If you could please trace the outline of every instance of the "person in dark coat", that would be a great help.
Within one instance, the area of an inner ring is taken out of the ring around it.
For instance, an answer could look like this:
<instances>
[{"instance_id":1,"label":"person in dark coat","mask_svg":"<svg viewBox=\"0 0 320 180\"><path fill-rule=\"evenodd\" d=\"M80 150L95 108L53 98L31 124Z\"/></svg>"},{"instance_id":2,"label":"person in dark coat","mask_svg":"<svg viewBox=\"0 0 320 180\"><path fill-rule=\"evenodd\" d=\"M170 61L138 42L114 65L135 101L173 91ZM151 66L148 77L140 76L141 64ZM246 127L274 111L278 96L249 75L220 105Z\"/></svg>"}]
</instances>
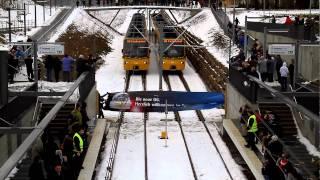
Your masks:
<instances>
[{"instance_id":1,"label":"person in dark coat","mask_svg":"<svg viewBox=\"0 0 320 180\"><path fill-rule=\"evenodd\" d=\"M26 65L28 80L31 81L32 81L32 80L34 77L32 65L33 64L33 60L30 54L26 59L25 57L25 61L24 59Z\"/></svg>"},{"instance_id":2,"label":"person in dark coat","mask_svg":"<svg viewBox=\"0 0 320 180\"><path fill-rule=\"evenodd\" d=\"M292 58L292 61L288 68L289 71L290 81L291 86L293 86L293 85L294 81L293 83L294 79L293 80L294 76L294 61Z\"/></svg>"},{"instance_id":3,"label":"person in dark coat","mask_svg":"<svg viewBox=\"0 0 320 180\"><path fill-rule=\"evenodd\" d=\"M104 97L100 97L102 96L98 93L99 103L99 111L98 118L104 118L104 115L102 109L103 109L103 105L105 101L103 98Z\"/></svg>"},{"instance_id":4,"label":"person in dark coat","mask_svg":"<svg viewBox=\"0 0 320 180\"><path fill-rule=\"evenodd\" d=\"M281 79L280 70L281 66L282 68L283 62L283 61L280 55L277 55L276 58L276 66L277 78L279 79L277 79L280 84Z\"/></svg>"},{"instance_id":5,"label":"person in dark coat","mask_svg":"<svg viewBox=\"0 0 320 180\"><path fill-rule=\"evenodd\" d=\"M60 164L56 164L53 169L53 170L49 175L48 180L65 180L64 172L62 170L62 165Z\"/></svg>"},{"instance_id":6,"label":"person in dark coat","mask_svg":"<svg viewBox=\"0 0 320 180\"><path fill-rule=\"evenodd\" d=\"M46 59L45 60L45 66L47 73L47 81L51 81L50 82L52 81L52 76L51 72L52 73L54 61L52 56L51 55L47 55Z\"/></svg>"},{"instance_id":7,"label":"person in dark coat","mask_svg":"<svg viewBox=\"0 0 320 180\"><path fill-rule=\"evenodd\" d=\"M280 157L283 151L283 147L281 143L279 141L277 136L275 135L273 135L267 146L267 148L273 157L274 158L276 159Z\"/></svg>"},{"instance_id":8,"label":"person in dark coat","mask_svg":"<svg viewBox=\"0 0 320 180\"><path fill-rule=\"evenodd\" d=\"M13 48L9 51L8 62L8 79L10 83L13 83L14 81L14 76L17 71L18 64L18 60L15 58L15 54L16 52L15 48Z\"/></svg>"},{"instance_id":9,"label":"person in dark coat","mask_svg":"<svg viewBox=\"0 0 320 180\"><path fill-rule=\"evenodd\" d=\"M268 82L273 82L273 73L275 68L275 64L274 57L270 57L272 58L268 58L267 61L267 72Z\"/></svg>"},{"instance_id":10,"label":"person in dark coat","mask_svg":"<svg viewBox=\"0 0 320 180\"><path fill-rule=\"evenodd\" d=\"M40 156L36 156L29 169L29 176L30 180L43 180L47 179L47 173L45 169L44 161L42 160Z\"/></svg>"},{"instance_id":11,"label":"person in dark coat","mask_svg":"<svg viewBox=\"0 0 320 180\"><path fill-rule=\"evenodd\" d=\"M78 77L84 72L89 70L90 68L90 67L87 62L84 58L84 56L83 55L79 55L79 57L76 62L77 76Z\"/></svg>"},{"instance_id":12,"label":"person in dark coat","mask_svg":"<svg viewBox=\"0 0 320 180\"><path fill-rule=\"evenodd\" d=\"M53 67L55 75L55 79L57 83L59 80L59 75L62 68L62 63L58 57L55 57L53 61L54 62Z\"/></svg>"}]
</instances>

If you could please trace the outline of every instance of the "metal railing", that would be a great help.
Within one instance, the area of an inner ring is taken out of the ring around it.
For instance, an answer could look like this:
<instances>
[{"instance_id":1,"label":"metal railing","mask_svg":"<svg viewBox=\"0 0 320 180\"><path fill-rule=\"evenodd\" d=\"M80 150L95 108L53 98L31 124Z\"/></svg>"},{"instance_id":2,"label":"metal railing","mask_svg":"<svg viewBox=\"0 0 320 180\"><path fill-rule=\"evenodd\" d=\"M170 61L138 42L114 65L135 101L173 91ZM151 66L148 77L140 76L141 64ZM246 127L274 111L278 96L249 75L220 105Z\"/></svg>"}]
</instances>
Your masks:
<instances>
[{"instance_id":1,"label":"metal railing","mask_svg":"<svg viewBox=\"0 0 320 180\"><path fill-rule=\"evenodd\" d=\"M2 166L0 169L0 179L5 179L11 171L19 162L31 147L38 137L40 137L43 132L50 122L54 119L56 115L68 100L74 92L80 85L82 83L87 83L93 79L88 77L93 75L87 75L93 72L85 72L81 74L81 75L74 83L72 87L65 94L55 105L47 114L28 136L26 138L23 142L7 160ZM83 94L81 95L85 96L87 95Z\"/></svg>"},{"instance_id":2,"label":"metal railing","mask_svg":"<svg viewBox=\"0 0 320 180\"><path fill-rule=\"evenodd\" d=\"M13 20L11 22L11 31L23 31L24 29L24 23L23 21ZM1 33L5 33L9 32L9 23L5 21L0 21L0 31ZM26 23L26 29L32 28L34 25L34 21L32 20L27 20Z\"/></svg>"},{"instance_id":3,"label":"metal railing","mask_svg":"<svg viewBox=\"0 0 320 180\"><path fill-rule=\"evenodd\" d=\"M229 82L245 97L251 102L254 103L257 101L258 87L254 82L249 79L245 72L241 72L239 68L238 70L237 67L230 65L229 68Z\"/></svg>"}]
</instances>

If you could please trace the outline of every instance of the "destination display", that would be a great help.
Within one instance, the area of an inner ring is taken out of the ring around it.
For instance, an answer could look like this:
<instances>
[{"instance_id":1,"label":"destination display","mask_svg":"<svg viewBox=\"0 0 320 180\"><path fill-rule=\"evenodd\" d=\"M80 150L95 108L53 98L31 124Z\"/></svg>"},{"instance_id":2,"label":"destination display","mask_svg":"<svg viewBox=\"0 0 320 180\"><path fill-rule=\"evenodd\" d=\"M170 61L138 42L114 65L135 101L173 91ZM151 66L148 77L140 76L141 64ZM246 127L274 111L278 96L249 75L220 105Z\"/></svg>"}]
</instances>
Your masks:
<instances>
[{"instance_id":1,"label":"destination display","mask_svg":"<svg viewBox=\"0 0 320 180\"><path fill-rule=\"evenodd\" d=\"M113 111L134 112L164 112L167 106L167 111L175 111L194 110L209 109L214 108L220 106L224 103L224 96L222 93L204 92L191 92L169 91L135 91L133 92L124 92L108 93L108 97L105 100L105 104L104 109Z\"/></svg>"}]
</instances>

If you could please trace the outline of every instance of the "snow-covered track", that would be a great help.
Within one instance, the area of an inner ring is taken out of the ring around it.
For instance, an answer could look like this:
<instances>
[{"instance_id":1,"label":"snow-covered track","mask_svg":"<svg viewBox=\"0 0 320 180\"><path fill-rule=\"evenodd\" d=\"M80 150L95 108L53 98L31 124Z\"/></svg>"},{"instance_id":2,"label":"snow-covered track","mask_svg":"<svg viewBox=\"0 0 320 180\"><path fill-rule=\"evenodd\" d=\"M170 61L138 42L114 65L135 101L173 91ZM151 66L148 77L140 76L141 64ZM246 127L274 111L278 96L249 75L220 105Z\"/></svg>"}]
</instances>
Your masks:
<instances>
[{"instance_id":1,"label":"snow-covered track","mask_svg":"<svg viewBox=\"0 0 320 180\"><path fill-rule=\"evenodd\" d=\"M107 169L105 179L107 180L111 180L112 178L113 169L115 161L115 158L117 150L119 139L120 132L120 128L124 118L124 112L120 112L118 120L116 123L117 129L115 133L114 134L113 143L112 141L112 146L110 154L107 165ZM128 92L130 81L131 75L133 75L129 72L126 73L126 74L124 91L127 92Z\"/></svg>"},{"instance_id":2,"label":"snow-covered track","mask_svg":"<svg viewBox=\"0 0 320 180\"><path fill-rule=\"evenodd\" d=\"M65 8L61 10L61 11L52 22L48 26L44 26L36 33L31 37L34 40L42 42L43 41L47 41L50 37L64 21L67 19L74 9L74 7L70 8Z\"/></svg>"},{"instance_id":3,"label":"snow-covered track","mask_svg":"<svg viewBox=\"0 0 320 180\"><path fill-rule=\"evenodd\" d=\"M146 112L144 112L144 151L145 157L144 155L145 166L144 171L145 169L145 180L148 180L148 158L147 151L148 153L147 148L147 122L146 122L148 119L148 113ZM143 90L146 91L147 89L147 83L146 72L144 73L142 73L142 82Z\"/></svg>"},{"instance_id":4,"label":"snow-covered track","mask_svg":"<svg viewBox=\"0 0 320 180\"><path fill-rule=\"evenodd\" d=\"M179 127L184 143L187 153L188 157L191 167L193 174L195 180L198 180L198 177L195 170L194 164L192 160L189 148L187 144L184 132L181 124L181 120L180 116L178 112L174 112L175 119L178 123ZM165 73L163 75L164 80L166 83L168 87L169 92L170 91L172 90L168 75L169 74Z\"/></svg>"},{"instance_id":5,"label":"snow-covered track","mask_svg":"<svg viewBox=\"0 0 320 180\"><path fill-rule=\"evenodd\" d=\"M206 131L210 138L213 145L217 151L223 163L223 164L231 179L233 179L231 174L227 166L225 161L224 160L220 151L212 136L206 123L205 124L205 119L201 111L200 110L196 110L196 113L199 119L202 123L206 130ZM179 73L179 78L183 84L186 90L189 92L191 91L186 80L185 79L182 73Z\"/></svg>"}]
</instances>

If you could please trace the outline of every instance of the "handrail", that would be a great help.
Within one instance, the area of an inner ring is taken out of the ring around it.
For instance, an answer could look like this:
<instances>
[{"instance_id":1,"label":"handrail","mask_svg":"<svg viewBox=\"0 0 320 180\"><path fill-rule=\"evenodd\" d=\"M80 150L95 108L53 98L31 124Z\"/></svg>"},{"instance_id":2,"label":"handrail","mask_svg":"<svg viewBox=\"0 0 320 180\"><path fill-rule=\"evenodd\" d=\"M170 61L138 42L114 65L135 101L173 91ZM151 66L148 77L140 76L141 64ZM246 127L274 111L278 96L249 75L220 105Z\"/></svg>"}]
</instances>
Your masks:
<instances>
[{"instance_id":1,"label":"handrail","mask_svg":"<svg viewBox=\"0 0 320 180\"><path fill-rule=\"evenodd\" d=\"M276 96L282 100L284 102L290 105L294 108L302 112L307 116L314 121L318 123L319 121L319 116L318 116L309 110L302 106L298 104L297 104L289 98L282 94L278 91L267 85L263 82L258 79L257 78L250 75L247 75L248 78L252 81L256 83L261 86L267 90L272 94Z\"/></svg>"},{"instance_id":2,"label":"handrail","mask_svg":"<svg viewBox=\"0 0 320 180\"><path fill-rule=\"evenodd\" d=\"M35 120L36 116L36 114L38 118L39 106L39 97L37 97L37 99L35 107L33 114L32 121L32 123L36 122L36 118Z\"/></svg>"},{"instance_id":3,"label":"handrail","mask_svg":"<svg viewBox=\"0 0 320 180\"><path fill-rule=\"evenodd\" d=\"M23 142L7 160L2 166L0 169L0 179L5 179L11 171L18 163L20 160L32 145L34 142L41 134L56 115L59 111L64 105L74 92L79 86L81 82L83 82L89 74L89 72L85 72L81 74L81 75L74 83L73 85L57 103L48 113L35 128L26 138Z\"/></svg>"},{"instance_id":4,"label":"handrail","mask_svg":"<svg viewBox=\"0 0 320 180\"><path fill-rule=\"evenodd\" d=\"M10 123L4 119L0 117L0 120L6 124L10 126L14 126L14 124Z\"/></svg>"}]
</instances>

